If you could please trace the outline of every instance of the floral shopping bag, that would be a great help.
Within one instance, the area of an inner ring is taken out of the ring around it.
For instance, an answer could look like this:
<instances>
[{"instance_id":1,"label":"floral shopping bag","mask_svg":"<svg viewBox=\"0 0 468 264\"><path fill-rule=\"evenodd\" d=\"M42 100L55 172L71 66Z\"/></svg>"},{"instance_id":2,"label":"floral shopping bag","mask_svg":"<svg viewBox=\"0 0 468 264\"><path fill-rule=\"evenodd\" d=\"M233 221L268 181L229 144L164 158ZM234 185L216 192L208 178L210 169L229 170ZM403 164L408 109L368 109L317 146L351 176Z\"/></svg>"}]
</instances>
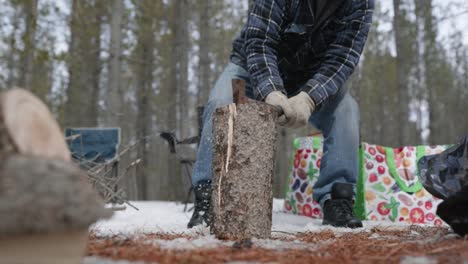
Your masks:
<instances>
[{"instance_id":1,"label":"floral shopping bag","mask_svg":"<svg viewBox=\"0 0 468 264\"><path fill-rule=\"evenodd\" d=\"M362 219L385 221L439 225L443 223L435 214L436 207L441 201L427 192L423 187L418 177L417 162L421 157L442 152L448 146L411 146L395 149L366 143L362 143L359 153L360 161L360 170L357 185L355 212ZM319 177L323 141L322 137L311 137L299 138L294 141L294 151L292 165L289 175L289 184L286 192L285 211L292 213L317 218L323 217L320 207L312 198L313 186Z\"/></svg>"}]
</instances>

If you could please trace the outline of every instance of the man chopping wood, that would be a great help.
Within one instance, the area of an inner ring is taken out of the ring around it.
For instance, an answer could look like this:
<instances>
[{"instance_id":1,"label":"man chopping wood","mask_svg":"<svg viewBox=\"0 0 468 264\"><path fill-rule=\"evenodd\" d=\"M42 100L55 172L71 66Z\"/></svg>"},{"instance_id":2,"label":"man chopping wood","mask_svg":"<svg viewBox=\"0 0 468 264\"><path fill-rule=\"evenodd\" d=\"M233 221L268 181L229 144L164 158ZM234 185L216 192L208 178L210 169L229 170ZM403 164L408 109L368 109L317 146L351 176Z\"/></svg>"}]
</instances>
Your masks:
<instances>
[{"instance_id":1,"label":"man chopping wood","mask_svg":"<svg viewBox=\"0 0 468 264\"><path fill-rule=\"evenodd\" d=\"M188 225L189 228L203 223L210 224L210 207L212 168L212 125L213 113L216 108L233 103L231 79L243 79L246 83L246 95L253 99L265 102L282 109L283 115L279 120L281 125L294 128L304 126L310 123L322 131L325 140L319 178L313 189L313 198L321 205L324 215L323 224L351 228L363 227L361 221L354 215L353 208L358 168L359 124L359 107L347 89L345 83L357 65L364 47L371 24L374 5L374 0L254 0L247 22L234 42L230 62L216 83L205 108L203 130L197 157L192 176L195 196L195 209Z\"/></svg>"}]
</instances>

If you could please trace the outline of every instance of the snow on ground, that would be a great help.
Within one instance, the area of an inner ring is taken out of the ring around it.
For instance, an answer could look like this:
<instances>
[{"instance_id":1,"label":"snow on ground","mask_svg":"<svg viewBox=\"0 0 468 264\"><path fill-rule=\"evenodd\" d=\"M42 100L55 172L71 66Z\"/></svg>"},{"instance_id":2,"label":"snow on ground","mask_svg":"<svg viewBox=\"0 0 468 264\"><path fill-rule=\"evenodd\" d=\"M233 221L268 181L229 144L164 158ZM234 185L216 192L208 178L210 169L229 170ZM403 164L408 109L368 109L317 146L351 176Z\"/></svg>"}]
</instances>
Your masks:
<instances>
[{"instance_id":1,"label":"snow on ground","mask_svg":"<svg viewBox=\"0 0 468 264\"><path fill-rule=\"evenodd\" d=\"M177 233L192 234L200 230L198 229L187 229L187 224L191 216L191 212L183 213L184 205L180 203L171 202L149 201L139 201L135 202L130 202L139 209L138 211L128 206L125 211L116 211L111 219L104 221L100 221L90 228L99 235L107 236L114 235L131 235L141 233Z\"/></svg>"},{"instance_id":2,"label":"snow on ground","mask_svg":"<svg viewBox=\"0 0 468 264\"><path fill-rule=\"evenodd\" d=\"M146 262L132 262L124 260L114 260L98 257L86 257L85 259L84 257L82 264L149 264Z\"/></svg>"},{"instance_id":3,"label":"snow on ground","mask_svg":"<svg viewBox=\"0 0 468 264\"><path fill-rule=\"evenodd\" d=\"M103 236L120 234L121 235L129 235L137 233L153 233L162 232L166 233L197 234L206 232L205 228L200 228L188 229L187 224L191 216L192 212L183 212L184 204L173 202L151 201L137 201L131 203L139 209L138 211L130 207L123 211L116 211L113 217L110 220L97 222L92 228L96 233ZM307 224L314 223L315 226L321 222L307 217L297 216L282 213L283 209L284 200L279 199L275 199L273 205L273 210L274 214L273 221L273 230L277 230L289 232L302 232L304 228ZM190 203L188 208L193 207Z\"/></svg>"},{"instance_id":4,"label":"snow on ground","mask_svg":"<svg viewBox=\"0 0 468 264\"><path fill-rule=\"evenodd\" d=\"M146 243L154 244L164 249L175 250L211 249L223 246L233 246L233 242L218 240L212 235L207 227L196 227L190 230L186 227L192 212L183 212L184 205L180 203L156 201L148 202L137 201L132 203L140 210L136 210L129 207L123 211L117 211L111 219L96 223L91 229L97 236L115 236L132 237L144 234L164 233L165 234L180 235L171 240L157 239L150 239ZM379 227L379 230L396 231L408 230L408 224L370 221L364 221L364 228L356 229L337 228L329 226L321 226L321 220L307 217L283 213L284 200L275 199L273 205L273 214L272 239L252 239L252 243L257 247L276 250L297 249L314 249L319 250L334 241L326 240L316 243L308 243L297 240L296 233L331 231L338 237L345 233L370 232L375 227ZM86 257L83 264L107 263L112 264L141 264L138 262L114 262L110 260L92 257ZM383 239L388 238L375 233L370 238L377 239ZM411 229L412 234L416 237L420 234ZM410 263L416 259L406 259L406 263Z\"/></svg>"},{"instance_id":5,"label":"snow on ground","mask_svg":"<svg viewBox=\"0 0 468 264\"><path fill-rule=\"evenodd\" d=\"M191 216L192 212L183 212L184 206L182 203L154 201L137 201L131 203L139 209L138 211L130 207L123 211L116 211L114 215L111 219L98 222L90 229L99 236L137 236L142 234L161 233L192 235L195 237L190 239L182 237L171 240L154 239L150 242L164 249L177 250L210 249L216 248L220 246L232 246L234 242L226 241L220 241L210 234L209 229L205 227L196 227L192 229L187 229L187 224ZM325 228L321 226L321 220L313 219L307 217L294 215L283 213L283 208L284 200L275 199L273 205L273 220L272 233L273 237L290 237L294 239L294 234L307 231L323 231ZM270 239L252 239L253 244L262 248L279 250L296 248L297 249L310 248L316 246L296 240L285 241ZM83 264L140 264L140 262L132 262L122 261L116 262L107 259L94 257L88 257L84 259ZM336 229L337 233L342 230ZM192 204L187 207L191 208Z\"/></svg>"},{"instance_id":6,"label":"snow on ground","mask_svg":"<svg viewBox=\"0 0 468 264\"><path fill-rule=\"evenodd\" d=\"M192 212L183 212L184 204L172 202L151 201L149 202L137 201L132 203L140 210L138 211L129 207L123 211L117 211L111 219L98 222L90 229L98 235L103 236L121 235L125 236L152 233L164 233L175 234L198 235L206 239L205 245L211 245L215 242L219 242L210 235L208 228L204 227L196 227L190 230L186 227ZM318 232L326 230L331 230L336 233L357 232L369 231L373 227L377 226L388 229L397 230L407 227L408 225L384 222L364 221L364 229L356 229L336 228L329 226L321 226L321 220L312 218L284 213L283 208L284 200L279 199L275 199L273 205L273 220L272 233L273 237L293 235L302 232ZM192 240L191 243L197 245L198 240ZM185 238L179 238L180 242L183 243Z\"/></svg>"}]
</instances>

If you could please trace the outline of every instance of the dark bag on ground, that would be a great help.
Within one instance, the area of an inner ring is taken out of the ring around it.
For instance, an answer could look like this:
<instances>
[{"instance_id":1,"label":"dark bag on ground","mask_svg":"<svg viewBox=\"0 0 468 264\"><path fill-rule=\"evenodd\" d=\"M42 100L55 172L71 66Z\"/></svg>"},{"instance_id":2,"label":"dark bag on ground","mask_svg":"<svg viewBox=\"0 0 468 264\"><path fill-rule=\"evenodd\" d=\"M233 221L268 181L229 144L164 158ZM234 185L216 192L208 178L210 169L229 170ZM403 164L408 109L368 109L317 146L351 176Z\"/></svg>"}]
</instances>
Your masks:
<instances>
[{"instance_id":1,"label":"dark bag on ground","mask_svg":"<svg viewBox=\"0 0 468 264\"><path fill-rule=\"evenodd\" d=\"M462 142L437 155L426 156L420 159L418 166L420 174L420 179L426 190L436 197L445 200L438 206L437 215L450 225L456 233L463 236L468 234L468 135Z\"/></svg>"}]
</instances>

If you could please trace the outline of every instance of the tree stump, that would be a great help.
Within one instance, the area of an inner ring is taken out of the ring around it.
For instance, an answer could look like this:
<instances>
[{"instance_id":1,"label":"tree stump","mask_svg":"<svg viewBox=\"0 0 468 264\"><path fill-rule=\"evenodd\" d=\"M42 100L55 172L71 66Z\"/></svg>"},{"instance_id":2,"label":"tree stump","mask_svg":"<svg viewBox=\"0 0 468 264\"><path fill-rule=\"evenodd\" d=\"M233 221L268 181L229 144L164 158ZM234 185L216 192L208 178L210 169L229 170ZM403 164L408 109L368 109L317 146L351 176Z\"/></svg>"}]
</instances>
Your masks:
<instances>
[{"instance_id":1,"label":"tree stump","mask_svg":"<svg viewBox=\"0 0 468 264\"><path fill-rule=\"evenodd\" d=\"M264 103L247 99L244 94L245 84L242 80L233 80L233 87L234 103L216 110L213 123L214 140L213 157L213 189L211 205L213 216L212 230L218 239L238 240L254 238L267 238L271 237L272 213L272 203L273 199L272 184L274 178L278 112L275 108Z\"/></svg>"}]
</instances>

